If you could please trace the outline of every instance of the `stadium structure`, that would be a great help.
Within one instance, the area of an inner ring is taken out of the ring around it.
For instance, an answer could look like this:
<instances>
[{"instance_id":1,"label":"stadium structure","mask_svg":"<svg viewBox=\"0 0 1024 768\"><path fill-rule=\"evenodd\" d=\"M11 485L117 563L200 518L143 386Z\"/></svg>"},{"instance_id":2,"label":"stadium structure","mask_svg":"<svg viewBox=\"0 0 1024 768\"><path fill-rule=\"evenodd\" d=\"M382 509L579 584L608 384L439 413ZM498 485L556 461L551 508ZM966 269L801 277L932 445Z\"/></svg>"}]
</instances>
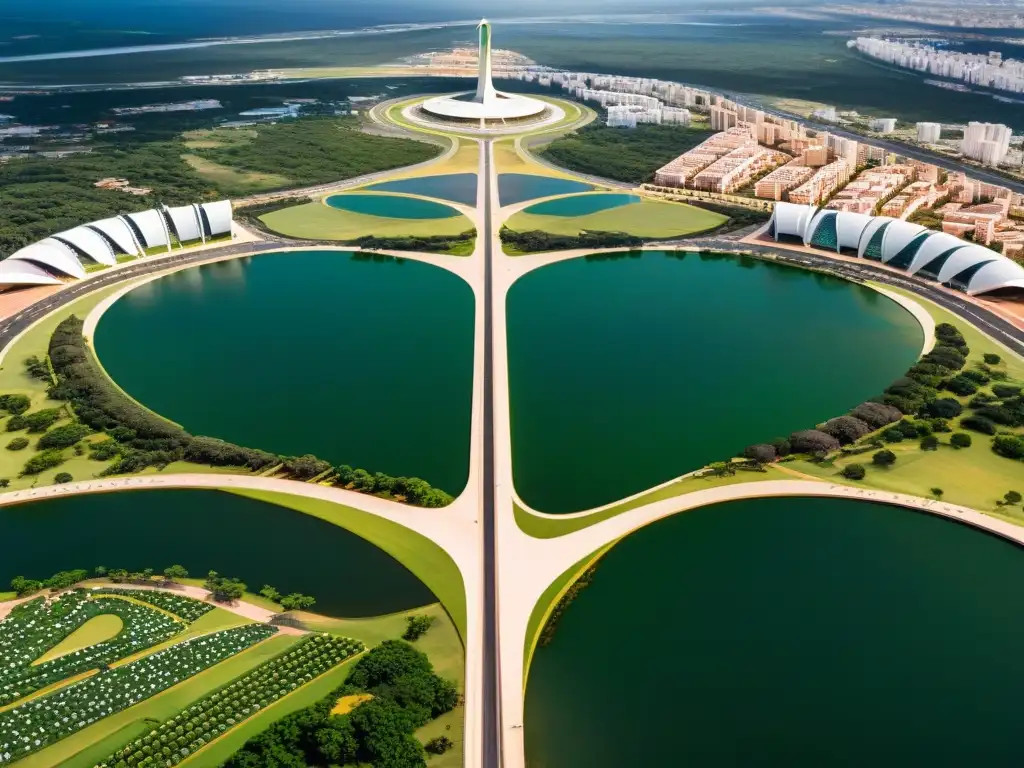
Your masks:
<instances>
[{"instance_id":1,"label":"stadium structure","mask_svg":"<svg viewBox=\"0 0 1024 768\"><path fill-rule=\"evenodd\" d=\"M204 244L210 239L231 235L233 215L231 201L223 200L178 207L165 207L120 215L81 225L58 233L22 248L0 262L0 290L21 287L62 284L68 281L84 278L92 265L113 266L127 258L137 258L172 251L175 246Z\"/></svg>"},{"instance_id":2,"label":"stadium structure","mask_svg":"<svg viewBox=\"0 0 1024 768\"><path fill-rule=\"evenodd\" d=\"M806 246L854 256L905 271L909 275L959 290L969 295L998 294L1024 298L1024 267L991 249L899 219L818 208L814 206L780 202L775 207L767 231L777 242L795 238Z\"/></svg>"},{"instance_id":3,"label":"stadium structure","mask_svg":"<svg viewBox=\"0 0 1024 768\"><path fill-rule=\"evenodd\" d=\"M479 70L476 90L463 93L427 99L418 105L416 117L423 122L433 121L479 129L483 129L541 121L551 116L552 108L543 101L525 96L500 92L493 86L491 65L492 35L490 23L484 18L477 27L479 38Z\"/></svg>"}]
</instances>

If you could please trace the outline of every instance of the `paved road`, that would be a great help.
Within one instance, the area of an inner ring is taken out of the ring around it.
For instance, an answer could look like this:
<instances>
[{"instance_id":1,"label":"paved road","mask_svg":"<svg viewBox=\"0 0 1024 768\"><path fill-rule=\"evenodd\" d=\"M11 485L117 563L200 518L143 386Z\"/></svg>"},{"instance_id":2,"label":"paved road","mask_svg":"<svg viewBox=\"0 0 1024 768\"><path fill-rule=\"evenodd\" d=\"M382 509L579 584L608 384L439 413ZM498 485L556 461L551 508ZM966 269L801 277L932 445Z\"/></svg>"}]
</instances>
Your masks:
<instances>
[{"instance_id":1,"label":"paved road","mask_svg":"<svg viewBox=\"0 0 1024 768\"><path fill-rule=\"evenodd\" d=\"M483 497L483 585L484 589L483 686L482 694L483 718L483 768L500 768L502 763L500 737L500 681L497 625L498 621L496 590L495 482L493 337L491 182L491 141L481 143L481 149L485 154L483 178L479 182L485 185L483 219L484 257L485 261L484 312L484 398L483 421L484 426Z\"/></svg>"}]
</instances>

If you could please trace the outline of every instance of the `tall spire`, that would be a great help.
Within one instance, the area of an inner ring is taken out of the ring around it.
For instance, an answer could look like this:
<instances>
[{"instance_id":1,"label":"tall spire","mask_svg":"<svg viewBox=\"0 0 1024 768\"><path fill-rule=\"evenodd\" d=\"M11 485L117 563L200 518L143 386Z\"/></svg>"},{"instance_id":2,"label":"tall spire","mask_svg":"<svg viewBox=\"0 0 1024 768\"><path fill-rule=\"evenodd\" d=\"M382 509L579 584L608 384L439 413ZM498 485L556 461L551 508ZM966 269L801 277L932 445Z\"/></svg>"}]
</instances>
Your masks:
<instances>
[{"instance_id":1,"label":"tall spire","mask_svg":"<svg viewBox=\"0 0 1024 768\"><path fill-rule=\"evenodd\" d=\"M491 71L491 25L486 19L482 19L477 28L479 35L479 69L477 90L473 100L480 103L490 103L497 99L497 94L492 82Z\"/></svg>"}]
</instances>

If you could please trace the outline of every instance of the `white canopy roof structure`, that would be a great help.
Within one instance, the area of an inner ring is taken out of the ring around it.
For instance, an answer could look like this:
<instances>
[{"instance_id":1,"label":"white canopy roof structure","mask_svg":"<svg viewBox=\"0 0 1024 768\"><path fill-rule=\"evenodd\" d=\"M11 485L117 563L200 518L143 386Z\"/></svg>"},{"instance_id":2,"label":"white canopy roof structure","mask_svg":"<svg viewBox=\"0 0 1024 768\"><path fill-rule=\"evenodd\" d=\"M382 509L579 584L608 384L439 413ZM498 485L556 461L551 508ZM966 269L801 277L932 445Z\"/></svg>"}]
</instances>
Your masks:
<instances>
[{"instance_id":1,"label":"white canopy roof structure","mask_svg":"<svg viewBox=\"0 0 1024 768\"><path fill-rule=\"evenodd\" d=\"M116 264L116 258L113 250L104 238L95 231L87 226L80 226L57 234L52 237L78 249L95 262L110 266Z\"/></svg>"},{"instance_id":2,"label":"white canopy roof structure","mask_svg":"<svg viewBox=\"0 0 1024 768\"><path fill-rule=\"evenodd\" d=\"M188 242L201 239L203 235L197 211L194 205L177 207L164 209L172 230L179 242Z\"/></svg>"},{"instance_id":3,"label":"white canopy roof structure","mask_svg":"<svg viewBox=\"0 0 1024 768\"><path fill-rule=\"evenodd\" d=\"M135 256L142 255L132 230L122 217L114 217L94 222L85 226L101 233L112 242L121 252Z\"/></svg>"},{"instance_id":4,"label":"white canopy roof structure","mask_svg":"<svg viewBox=\"0 0 1024 768\"><path fill-rule=\"evenodd\" d=\"M200 204L199 207L204 217L207 236L214 237L231 233L233 214L232 205L230 199L213 202Z\"/></svg>"},{"instance_id":5,"label":"white canopy roof structure","mask_svg":"<svg viewBox=\"0 0 1024 768\"><path fill-rule=\"evenodd\" d=\"M42 268L29 261L19 260L11 260L10 258L0 262L0 288L46 285L60 285L61 281Z\"/></svg>"},{"instance_id":6,"label":"white canopy roof structure","mask_svg":"<svg viewBox=\"0 0 1024 768\"><path fill-rule=\"evenodd\" d=\"M127 214L126 217L141 235L144 247L148 248L164 246L168 247L170 243L168 231L162 215L156 210L149 210L140 212Z\"/></svg>"},{"instance_id":7,"label":"white canopy roof structure","mask_svg":"<svg viewBox=\"0 0 1024 768\"><path fill-rule=\"evenodd\" d=\"M84 267L73 250L63 243L52 238L48 238L36 243L32 244L15 252L4 262L19 261L32 262L53 271L77 278L83 278L86 274Z\"/></svg>"},{"instance_id":8,"label":"white canopy roof structure","mask_svg":"<svg viewBox=\"0 0 1024 768\"><path fill-rule=\"evenodd\" d=\"M815 238L817 225L827 223L830 214L836 213L836 249L856 247L859 258L865 258L870 244L875 242L871 249L871 258L886 263L891 262L913 243L916 250L906 252L892 266L931 280L933 271L937 269L937 283L947 283L959 277L967 285L954 285L971 295L1007 288L1024 288L1024 268L995 251L941 232L933 232L920 225L889 217L830 211L813 206L780 202L775 205L769 229L777 241L781 235L798 238L808 246L832 251L833 244L822 245L824 238ZM921 273L922 269L947 252L945 260L927 273Z\"/></svg>"}]
</instances>

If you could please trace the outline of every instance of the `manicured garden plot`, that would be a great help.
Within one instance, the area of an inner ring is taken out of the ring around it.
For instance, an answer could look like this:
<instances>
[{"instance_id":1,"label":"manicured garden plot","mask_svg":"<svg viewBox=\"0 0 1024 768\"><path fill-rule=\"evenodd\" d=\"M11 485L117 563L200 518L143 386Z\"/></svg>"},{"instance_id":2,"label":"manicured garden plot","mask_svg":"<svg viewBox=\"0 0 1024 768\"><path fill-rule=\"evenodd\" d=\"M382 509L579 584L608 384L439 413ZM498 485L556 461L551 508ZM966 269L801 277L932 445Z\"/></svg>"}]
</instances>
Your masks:
<instances>
[{"instance_id":1,"label":"manicured garden plot","mask_svg":"<svg viewBox=\"0 0 1024 768\"><path fill-rule=\"evenodd\" d=\"M162 724L158 729L118 750L99 764L99 768L122 768L126 766L152 766L178 763L259 711L363 650L363 645L359 641L325 634L309 637L218 691L193 704Z\"/></svg>"},{"instance_id":2,"label":"manicured garden plot","mask_svg":"<svg viewBox=\"0 0 1024 768\"><path fill-rule=\"evenodd\" d=\"M186 596L163 592L133 589L101 588L93 591L93 595L114 595L128 597L150 604L182 618L191 623L215 608L215 606Z\"/></svg>"},{"instance_id":3,"label":"manicured garden plot","mask_svg":"<svg viewBox=\"0 0 1024 768\"><path fill-rule=\"evenodd\" d=\"M169 639L186 628L185 623L163 613L135 603L118 599L94 599L85 591L78 590L51 602L38 598L15 608L7 619L0 623L0 706L9 704L24 696L83 672L102 667ZM125 628L114 637L86 648L78 649L43 663L32 664L93 617L106 614L117 615L122 621Z\"/></svg>"},{"instance_id":4,"label":"manicured garden plot","mask_svg":"<svg viewBox=\"0 0 1024 768\"><path fill-rule=\"evenodd\" d=\"M265 624L254 624L197 638L154 653L130 664L103 671L87 679L0 713L0 765L5 765L53 743L108 716L147 699L273 635L278 629Z\"/></svg>"}]
</instances>

